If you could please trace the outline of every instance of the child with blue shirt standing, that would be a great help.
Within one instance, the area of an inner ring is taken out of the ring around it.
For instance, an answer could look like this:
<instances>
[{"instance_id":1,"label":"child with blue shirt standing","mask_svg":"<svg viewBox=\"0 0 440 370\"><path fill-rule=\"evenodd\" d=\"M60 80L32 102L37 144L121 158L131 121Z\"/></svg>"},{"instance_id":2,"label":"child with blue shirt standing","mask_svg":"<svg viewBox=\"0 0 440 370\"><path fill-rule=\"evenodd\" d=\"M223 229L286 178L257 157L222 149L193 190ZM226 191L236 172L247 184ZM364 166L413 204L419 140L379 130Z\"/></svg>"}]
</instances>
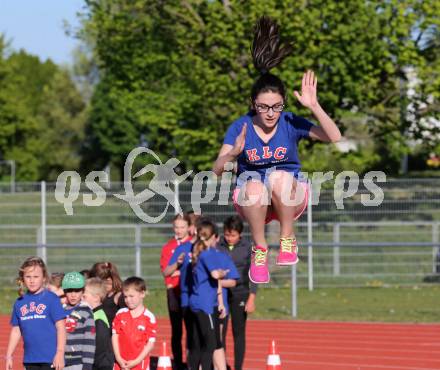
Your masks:
<instances>
[{"instance_id":1,"label":"child with blue shirt standing","mask_svg":"<svg viewBox=\"0 0 440 370\"><path fill-rule=\"evenodd\" d=\"M237 162L237 186L233 194L233 201L238 213L247 220L255 246L252 248L251 265L249 272L250 279L255 283L267 283L270 279L267 262L268 246L265 236L265 224L275 219L280 222L280 250L277 260L277 265L291 265L298 262L298 249L292 222L299 218L307 206L308 188L305 182L300 181L301 164L298 155L298 142L304 138L336 143L342 135L336 125L319 104L317 97L317 79L312 71L308 71L303 75L301 93L294 91L294 95L303 106L309 109L319 122L318 126L290 112L284 112L287 95L283 81L268 71L278 65L292 50L291 46L280 41L278 24L267 17L262 17L256 24L252 49L253 64L261 74L254 84L251 91L251 111L234 122L228 129L217 159L212 170L218 175L224 172L226 163Z\"/></svg>"},{"instance_id":2,"label":"child with blue shirt standing","mask_svg":"<svg viewBox=\"0 0 440 370\"><path fill-rule=\"evenodd\" d=\"M11 319L12 326L6 356L6 370L13 370L13 354L22 336L23 337L24 347L24 356L23 363L26 370L61 370L64 366L64 355L66 336L64 320L66 316L58 296L46 289L45 285L48 281L48 274L44 261L38 257L30 257L20 266L18 281L20 285L19 297L14 304Z\"/></svg>"},{"instance_id":3,"label":"child with blue shirt standing","mask_svg":"<svg viewBox=\"0 0 440 370\"><path fill-rule=\"evenodd\" d=\"M221 294L221 288L233 287L235 284L234 276L228 276L229 270L224 269L225 265L220 257L218 252L213 248L218 240L218 236L217 229L214 223L206 219L204 219L198 223L197 230L197 240L194 245L191 258L192 272L192 284L189 290L189 306L194 316L193 339L191 347L190 364L190 369L197 369L201 365L202 370L211 370L213 359L213 353L217 346L216 327L215 328L217 315L216 308L218 305L218 294ZM225 279L220 283L221 279Z\"/></svg>"},{"instance_id":4,"label":"child with blue shirt standing","mask_svg":"<svg viewBox=\"0 0 440 370\"><path fill-rule=\"evenodd\" d=\"M220 268L225 271L228 271L224 279L218 281L218 287L217 295L218 299L218 306L213 310L218 313L214 318L216 337L216 348L213 356L214 368L217 370L227 370L225 347L224 343L226 342L225 338L226 332L224 331L229 315L228 292L228 288L232 288L236 286L237 282L240 278L238 271L231 257L226 253L219 250L217 245L215 249L211 248L206 252L216 253L211 257L218 260L220 264ZM231 278L233 282L231 285Z\"/></svg>"},{"instance_id":5,"label":"child with blue shirt standing","mask_svg":"<svg viewBox=\"0 0 440 370\"><path fill-rule=\"evenodd\" d=\"M232 319L232 331L234 342L234 370L242 370L245 355L246 341L246 323L248 315L255 311L255 304L257 289L257 284L250 282L248 274L250 266L250 256L251 250L249 241L242 237L244 225L240 217L236 215L227 218L224 222L224 235L217 246L217 249L227 254L231 257L240 277L235 287L228 290L228 299L226 300L229 304L230 310L230 314L225 318L222 332L223 346L225 348L225 340L229 315Z\"/></svg>"}]
</instances>

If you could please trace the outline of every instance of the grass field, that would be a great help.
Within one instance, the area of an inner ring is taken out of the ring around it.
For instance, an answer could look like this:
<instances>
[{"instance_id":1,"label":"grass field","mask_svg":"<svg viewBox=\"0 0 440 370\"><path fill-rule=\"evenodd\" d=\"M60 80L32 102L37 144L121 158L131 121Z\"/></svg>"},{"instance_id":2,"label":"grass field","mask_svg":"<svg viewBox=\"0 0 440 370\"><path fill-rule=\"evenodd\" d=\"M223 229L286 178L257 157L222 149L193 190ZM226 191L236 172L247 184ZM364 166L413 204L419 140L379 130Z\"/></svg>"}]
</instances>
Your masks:
<instances>
[{"instance_id":1,"label":"grass field","mask_svg":"<svg viewBox=\"0 0 440 370\"><path fill-rule=\"evenodd\" d=\"M334 273L334 250L330 247L315 247L313 255L314 282L317 287L346 286L367 286L369 282L378 280L386 284L414 285L421 284L426 276L433 273L433 250L432 246L420 247L394 246L390 247L369 247L347 246L339 248L339 274ZM94 221L64 219L72 223L79 222L84 226L73 229L66 228L54 229L54 224L50 224L47 234L47 242L58 247L47 249L47 260L50 271L67 271L89 268L94 262L106 260L116 263L123 277L135 274L135 224L120 226L98 226L92 229L88 228ZM340 242L367 242L371 243L378 242L430 242L434 234L432 225L423 225L345 226L340 225ZM0 248L0 283L9 284L15 276L20 262L29 256L38 254L36 247L23 247L19 243L37 243L37 225L19 229L4 225L0 230L0 239L2 243L16 244L16 248ZM141 243L154 243L156 247L142 247L141 256L142 275L148 280L150 288L159 288L162 283L159 268L160 247L171 237L171 227L158 227L163 225L143 225L138 228ZM299 241L301 262L297 268L299 286L307 286L308 272L308 248L301 247L307 239L305 225L297 225L297 237ZM328 242L334 240L334 231L331 225L314 226L313 242ZM284 287L290 285L290 269L280 268L273 268L271 272L273 286ZM74 247L75 243L84 244L102 243L116 246L103 248L96 247L78 248ZM275 244L278 236L277 230L268 230L270 242ZM272 263L276 253L271 253Z\"/></svg>"},{"instance_id":2,"label":"grass field","mask_svg":"<svg viewBox=\"0 0 440 370\"><path fill-rule=\"evenodd\" d=\"M308 276L307 249L300 246L308 239L304 216L296 229L299 242L301 263L297 264L298 290L298 319L312 320L436 322L440 316L440 286L423 284L423 278L433 273L433 250L432 246L420 248L403 246L389 247L340 247L340 270L337 275L334 270L334 250L329 247L316 247L313 253L314 285L319 288L312 292L306 290ZM313 227L313 242L330 242L335 240L335 222L362 222L357 225L339 225L339 242L406 242L431 242L437 237L440 229L440 192L437 180L431 182L409 183L399 183L388 185L384 202L381 207L367 209L360 204L358 194L344 211L336 210L330 193L321 193L321 203L313 209L313 219L322 223ZM74 204L74 216L66 216L63 206L55 201L52 188L47 195L47 224L51 227L47 231L47 242L57 246L47 250L47 261L50 272L79 270L90 267L94 262L106 260L116 262L123 277L134 275L135 251L133 246L120 247L135 243L135 227L106 227L102 225L133 225L140 222L128 206L110 195L102 207L84 207L81 195ZM35 247L27 247L19 244L32 244L38 241L37 233L40 222L40 195L36 187L18 188L16 194L0 194L0 242L16 244L16 248L0 248L0 282L3 287L11 286L20 262L30 255L37 254ZM147 303L158 316L166 316L164 291L159 289L163 284L158 265L161 246L171 237L171 228L144 224L139 236L142 243L156 243L157 248L142 248L141 259L142 276L146 278L151 291ZM260 290L257 303L258 309L253 318L290 318L290 268L273 267L271 263L271 287ZM206 214L213 216L218 223L233 212L232 206L210 206ZM16 292L4 288L0 305L0 312L8 314ZM94 248L57 247L59 245L76 243L113 243L115 248ZM269 242L277 244L278 232L273 222L268 228ZM56 225L88 225L100 225L96 228L54 229ZM398 224L368 225L368 221L396 221ZM425 221L432 224L400 224L401 221ZM150 202L149 206L153 211L160 206L158 202ZM273 262L276 253L272 253L269 259ZM182 191L180 195L184 198L189 194Z\"/></svg>"},{"instance_id":3,"label":"grass field","mask_svg":"<svg viewBox=\"0 0 440 370\"><path fill-rule=\"evenodd\" d=\"M386 288L320 288L310 292L305 289L298 289L298 320L357 321L434 323L440 321L440 284L432 286L414 287L410 288L397 286ZM291 297L289 288L271 289L259 289L257 300L257 311L250 317L256 319L291 319ZM147 305L153 313L160 317L167 316L165 296L164 290L155 289L150 292L146 300ZM16 298L16 291L9 289L1 289L0 314L9 314L13 303Z\"/></svg>"},{"instance_id":4,"label":"grass field","mask_svg":"<svg viewBox=\"0 0 440 370\"><path fill-rule=\"evenodd\" d=\"M171 228L166 225L142 225L127 204L108 194L105 204L99 207L84 207L81 194L73 204L74 216L67 216L62 205L55 200L52 186L48 185L47 200L47 242L57 246L64 244L113 243L117 248L93 248L81 249L66 247L52 249L47 251L49 270L54 271L68 271L79 267L86 268L96 261L106 259L117 263L124 277L134 274L134 247L119 247L119 245L135 244L135 225L142 226L139 237L140 242L157 244L157 248L143 248L141 257L142 273L150 283L150 287L160 287L161 281L158 267L160 248L171 236ZM338 227L339 241L343 243L407 242L430 242L438 238L440 227L440 192L437 179L423 180L413 180L385 184L385 202L379 207L367 208L360 204L359 194L346 201L346 208L342 210L335 209L332 187L322 191L319 205L314 207L312 220L322 222L313 227L313 242L331 242L335 240L335 227ZM333 268L333 249L329 247L314 248L314 278L316 286L365 286L370 281L379 280L387 284L421 284L424 277L433 272L433 248L397 246L391 247L368 247L349 246L340 248L340 275L335 274ZM38 184L18 184L15 194L0 193L0 242L16 244L18 248L0 248L0 282L7 284L16 273L18 263L27 256L36 254L35 248L26 248L19 244L37 244L40 221L40 197ZM210 203L206 208L206 214L221 222L225 216L234 213L232 205L218 206ZM298 265L298 282L300 286L307 286L307 248L301 248L302 263ZM285 269L275 269L271 271L274 285L281 287L289 285L289 271ZM301 247L307 239L307 229L304 216L295 230ZM277 223L272 223L268 228L268 239L270 243L278 243ZM148 205L147 213L156 214L161 207L160 199L154 198ZM182 206L188 208L190 189L183 187L180 193ZM396 221L397 224L368 225L369 221ZM54 229L58 225L85 225L85 227ZM428 222L432 224L401 224L401 221ZM357 225L335 224L354 221L361 222ZM167 220L174 214L170 208ZM87 229L92 225L99 225L93 229ZM120 188L113 191L120 194Z\"/></svg>"}]
</instances>

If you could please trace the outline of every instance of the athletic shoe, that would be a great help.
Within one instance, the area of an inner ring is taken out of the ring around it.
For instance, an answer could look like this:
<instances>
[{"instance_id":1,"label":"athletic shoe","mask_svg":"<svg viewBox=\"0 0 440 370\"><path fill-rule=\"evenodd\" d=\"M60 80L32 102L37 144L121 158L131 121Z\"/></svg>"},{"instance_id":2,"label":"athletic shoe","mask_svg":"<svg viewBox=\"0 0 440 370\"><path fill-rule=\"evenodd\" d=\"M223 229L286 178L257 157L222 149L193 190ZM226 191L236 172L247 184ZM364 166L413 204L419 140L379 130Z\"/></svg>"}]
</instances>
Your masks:
<instances>
[{"instance_id":1,"label":"athletic shoe","mask_svg":"<svg viewBox=\"0 0 440 370\"><path fill-rule=\"evenodd\" d=\"M297 243L295 238L280 238L280 248L279 253L277 257L276 264L279 265L294 265L299 261L298 256L298 250Z\"/></svg>"},{"instance_id":2,"label":"athletic shoe","mask_svg":"<svg viewBox=\"0 0 440 370\"><path fill-rule=\"evenodd\" d=\"M268 267L268 248L260 246L256 246L252 248L251 263L249 271L249 276L250 280L254 283L268 283L270 279Z\"/></svg>"}]
</instances>

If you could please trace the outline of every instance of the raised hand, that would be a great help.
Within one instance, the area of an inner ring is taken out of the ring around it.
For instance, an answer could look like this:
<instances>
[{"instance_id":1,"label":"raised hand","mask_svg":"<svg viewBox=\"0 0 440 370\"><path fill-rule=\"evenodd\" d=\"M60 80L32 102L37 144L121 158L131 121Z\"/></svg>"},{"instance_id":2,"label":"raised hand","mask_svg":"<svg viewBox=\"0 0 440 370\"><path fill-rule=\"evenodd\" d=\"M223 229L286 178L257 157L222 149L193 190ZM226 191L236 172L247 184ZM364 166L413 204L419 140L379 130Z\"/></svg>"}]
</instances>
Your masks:
<instances>
[{"instance_id":1,"label":"raised hand","mask_svg":"<svg viewBox=\"0 0 440 370\"><path fill-rule=\"evenodd\" d=\"M247 127L247 123L244 123L243 127L240 133L237 137L235 141L234 145L230 153L236 157L239 156L244 149L246 135Z\"/></svg>"},{"instance_id":2,"label":"raised hand","mask_svg":"<svg viewBox=\"0 0 440 370\"><path fill-rule=\"evenodd\" d=\"M313 71L310 70L303 74L301 89L301 94L298 93L298 91L294 91L294 94L298 101L305 107L311 109L318 105L317 94L317 79Z\"/></svg>"}]
</instances>

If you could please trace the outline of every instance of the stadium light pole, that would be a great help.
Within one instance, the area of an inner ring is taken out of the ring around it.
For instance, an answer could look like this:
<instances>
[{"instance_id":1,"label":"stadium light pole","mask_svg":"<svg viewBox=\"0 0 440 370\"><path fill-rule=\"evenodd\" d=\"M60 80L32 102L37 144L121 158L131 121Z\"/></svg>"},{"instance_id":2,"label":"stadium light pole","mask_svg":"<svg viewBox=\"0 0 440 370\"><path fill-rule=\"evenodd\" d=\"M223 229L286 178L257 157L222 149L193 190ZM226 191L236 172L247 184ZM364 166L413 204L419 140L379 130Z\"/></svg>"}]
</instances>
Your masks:
<instances>
[{"instance_id":1,"label":"stadium light pole","mask_svg":"<svg viewBox=\"0 0 440 370\"><path fill-rule=\"evenodd\" d=\"M308 246L308 290L313 291L313 263L313 248L312 244L313 240L313 226L312 211L313 195L313 191L312 182L308 179L309 193L309 197L307 207L307 224Z\"/></svg>"},{"instance_id":2,"label":"stadium light pole","mask_svg":"<svg viewBox=\"0 0 440 370\"><path fill-rule=\"evenodd\" d=\"M46 249L47 237L46 231L47 233L47 224L46 219L47 215L46 210L46 183L47 182L43 181L39 184L41 184L41 239L40 252L40 256L46 264L47 260L47 253Z\"/></svg>"}]
</instances>

